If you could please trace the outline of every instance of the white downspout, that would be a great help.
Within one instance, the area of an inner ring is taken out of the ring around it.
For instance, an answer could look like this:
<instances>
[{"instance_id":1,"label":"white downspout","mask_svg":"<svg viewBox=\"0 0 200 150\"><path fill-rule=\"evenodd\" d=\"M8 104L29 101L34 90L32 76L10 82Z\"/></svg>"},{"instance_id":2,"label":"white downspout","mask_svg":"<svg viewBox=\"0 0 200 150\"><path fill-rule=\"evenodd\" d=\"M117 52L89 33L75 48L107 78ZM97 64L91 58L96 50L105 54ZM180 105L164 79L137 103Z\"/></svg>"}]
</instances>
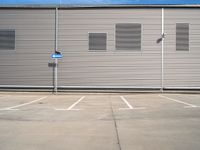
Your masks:
<instances>
[{"instance_id":1,"label":"white downspout","mask_svg":"<svg viewBox=\"0 0 200 150\"><path fill-rule=\"evenodd\" d=\"M164 40L165 36L164 29L164 8L162 8L162 32L161 30L162 34L162 38L161 36L162 40L161 51L161 92L163 92L164 86Z\"/></svg>"}]
</instances>

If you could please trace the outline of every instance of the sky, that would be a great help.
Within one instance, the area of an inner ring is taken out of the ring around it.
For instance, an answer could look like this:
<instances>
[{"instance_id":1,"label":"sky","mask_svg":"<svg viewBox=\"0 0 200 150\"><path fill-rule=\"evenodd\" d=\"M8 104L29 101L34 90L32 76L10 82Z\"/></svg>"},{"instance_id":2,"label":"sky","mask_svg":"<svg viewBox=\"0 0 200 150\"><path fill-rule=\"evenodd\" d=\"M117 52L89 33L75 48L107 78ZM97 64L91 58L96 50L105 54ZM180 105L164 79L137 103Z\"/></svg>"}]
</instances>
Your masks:
<instances>
[{"instance_id":1,"label":"sky","mask_svg":"<svg viewBox=\"0 0 200 150\"><path fill-rule=\"evenodd\" d=\"M97 5L116 4L200 4L200 0L0 0L0 5L21 5L38 4L43 4L41 5L50 4L60 4L77 5Z\"/></svg>"}]
</instances>

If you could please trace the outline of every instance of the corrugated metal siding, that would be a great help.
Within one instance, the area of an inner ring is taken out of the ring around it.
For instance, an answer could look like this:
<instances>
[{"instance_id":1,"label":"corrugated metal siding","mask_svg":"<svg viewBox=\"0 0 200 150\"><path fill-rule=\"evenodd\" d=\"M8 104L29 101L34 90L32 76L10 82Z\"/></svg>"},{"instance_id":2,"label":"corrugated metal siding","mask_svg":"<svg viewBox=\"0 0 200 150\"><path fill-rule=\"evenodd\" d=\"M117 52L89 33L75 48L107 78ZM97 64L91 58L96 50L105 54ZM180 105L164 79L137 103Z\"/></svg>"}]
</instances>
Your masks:
<instances>
[{"instance_id":1,"label":"corrugated metal siding","mask_svg":"<svg viewBox=\"0 0 200 150\"><path fill-rule=\"evenodd\" d=\"M165 47L164 62L165 82L164 80L165 87L200 87L200 18L199 13L200 15L200 9L188 9L190 8L184 9L171 9L167 8L169 9L165 9L165 32L167 33L167 37L165 39ZM176 23L189 23L189 36L190 34L189 40L190 38L189 45L189 51L176 51Z\"/></svg>"},{"instance_id":2,"label":"corrugated metal siding","mask_svg":"<svg viewBox=\"0 0 200 150\"><path fill-rule=\"evenodd\" d=\"M50 55L54 49L54 27L55 23L54 22L55 12L54 10L20 9L2 9L0 12L0 29L15 29L15 34L16 38L15 45L15 50L8 50L0 51L0 85L33 85L38 86L42 85L45 86L52 85L52 78L53 73L52 72L52 68L48 68L48 62L52 60L50 60Z\"/></svg>"},{"instance_id":3,"label":"corrugated metal siding","mask_svg":"<svg viewBox=\"0 0 200 150\"><path fill-rule=\"evenodd\" d=\"M161 9L92 9L90 10L59 10L59 48L63 53L63 59L58 61L60 62L58 74L59 79L58 81L60 86L126 86L149 87L160 87L161 74L161 43L157 43L157 41L160 37L161 33ZM120 51L115 49L115 25L118 23L137 23L142 24L142 42L141 51L124 50ZM92 52L88 51L88 32L102 32L107 33L107 51L103 52Z\"/></svg>"},{"instance_id":4,"label":"corrugated metal siding","mask_svg":"<svg viewBox=\"0 0 200 150\"><path fill-rule=\"evenodd\" d=\"M63 59L59 60L58 81L58 86L103 86L160 87L161 83L161 43L158 41L161 36L161 9L146 8L130 9L91 9L59 10L59 37L58 46L63 54ZM0 9L0 29L4 29L15 30L16 41L15 42L15 50L0 50L0 85L18 85L51 86L53 81L53 69L48 67L48 62L52 62L50 55L54 49L55 19L55 10L39 9ZM200 87L200 18L199 14L200 10L196 8L165 8L165 31L167 35L165 39L164 56L164 87ZM141 42L141 51L123 50L116 50L115 39L115 26L119 23L136 23L141 24L142 29ZM176 23L189 23L189 51L176 51ZM88 33L107 33L107 50L102 52L88 51Z\"/></svg>"}]
</instances>

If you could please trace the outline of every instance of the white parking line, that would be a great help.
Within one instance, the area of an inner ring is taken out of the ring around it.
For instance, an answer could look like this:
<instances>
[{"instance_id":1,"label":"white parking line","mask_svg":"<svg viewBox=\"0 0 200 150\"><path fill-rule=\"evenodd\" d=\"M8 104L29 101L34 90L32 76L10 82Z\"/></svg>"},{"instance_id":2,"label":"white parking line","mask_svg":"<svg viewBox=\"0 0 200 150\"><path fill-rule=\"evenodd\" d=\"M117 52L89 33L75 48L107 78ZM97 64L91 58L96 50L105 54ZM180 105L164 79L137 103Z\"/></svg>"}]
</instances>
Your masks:
<instances>
[{"instance_id":1,"label":"white parking line","mask_svg":"<svg viewBox=\"0 0 200 150\"><path fill-rule=\"evenodd\" d=\"M15 110L20 110L15 108L18 108L24 106L29 105L36 102L40 101L48 97L49 96L45 96L40 98L27 103L25 103L18 105L10 107L8 107L0 109L1 110L12 110L10 111Z\"/></svg>"},{"instance_id":2,"label":"white parking line","mask_svg":"<svg viewBox=\"0 0 200 150\"><path fill-rule=\"evenodd\" d=\"M83 96L76 101L76 102L66 109L53 108L56 110L60 110L64 111L69 110L81 110L79 109L73 109L77 104L85 98L85 96Z\"/></svg>"},{"instance_id":3,"label":"white parking line","mask_svg":"<svg viewBox=\"0 0 200 150\"><path fill-rule=\"evenodd\" d=\"M119 108L119 110L124 110L127 109L125 110L130 109L145 109L145 107L134 107L122 96L120 96L120 97L128 107L126 108Z\"/></svg>"},{"instance_id":4,"label":"white parking line","mask_svg":"<svg viewBox=\"0 0 200 150\"><path fill-rule=\"evenodd\" d=\"M169 100L174 101L178 103L180 103L188 106L183 106L186 108L193 108L200 107L200 106L199 106L185 102L175 99L167 97L168 96L159 95L158 96Z\"/></svg>"}]
</instances>

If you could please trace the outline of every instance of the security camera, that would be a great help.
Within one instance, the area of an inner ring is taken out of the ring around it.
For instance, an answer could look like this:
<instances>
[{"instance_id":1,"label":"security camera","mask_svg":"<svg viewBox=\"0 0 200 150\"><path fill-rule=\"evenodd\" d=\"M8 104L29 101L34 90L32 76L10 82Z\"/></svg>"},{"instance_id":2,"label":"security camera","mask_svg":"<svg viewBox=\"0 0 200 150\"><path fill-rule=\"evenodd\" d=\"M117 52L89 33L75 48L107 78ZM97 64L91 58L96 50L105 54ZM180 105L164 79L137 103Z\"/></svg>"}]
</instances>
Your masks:
<instances>
[{"instance_id":1,"label":"security camera","mask_svg":"<svg viewBox=\"0 0 200 150\"><path fill-rule=\"evenodd\" d=\"M162 38L165 38L167 34L166 33L162 33Z\"/></svg>"},{"instance_id":2,"label":"security camera","mask_svg":"<svg viewBox=\"0 0 200 150\"><path fill-rule=\"evenodd\" d=\"M60 54L61 56L61 52L57 51L55 51L55 54Z\"/></svg>"}]
</instances>

